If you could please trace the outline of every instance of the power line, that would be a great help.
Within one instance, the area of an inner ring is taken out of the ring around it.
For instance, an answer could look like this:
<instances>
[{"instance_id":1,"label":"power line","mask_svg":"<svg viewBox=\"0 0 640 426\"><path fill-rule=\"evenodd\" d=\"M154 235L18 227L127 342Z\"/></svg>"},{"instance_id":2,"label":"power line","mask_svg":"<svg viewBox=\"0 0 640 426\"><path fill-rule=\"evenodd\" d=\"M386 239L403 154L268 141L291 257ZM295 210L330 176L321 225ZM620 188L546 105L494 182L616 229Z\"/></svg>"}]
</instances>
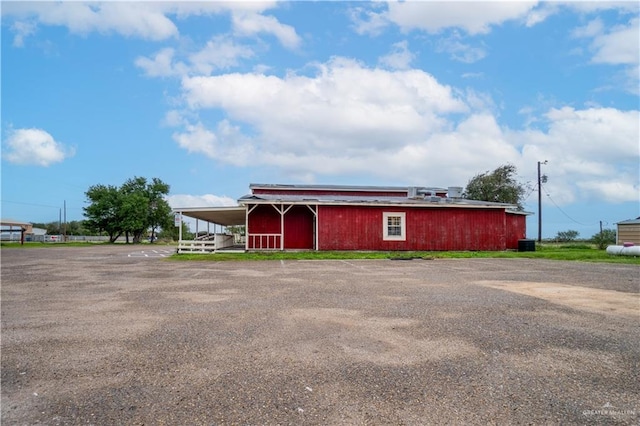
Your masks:
<instances>
[{"instance_id":1,"label":"power line","mask_svg":"<svg viewBox=\"0 0 640 426\"><path fill-rule=\"evenodd\" d=\"M570 216L563 210L559 207L557 203L555 202L546 189L543 185L540 186L543 188L546 195L549 199L560 212L570 220L577 224L584 226L590 226L595 224L586 224L578 221L574 219Z\"/></svg>"},{"instance_id":2,"label":"power line","mask_svg":"<svg viewBox=\"0 0 640 426\"><path fill-rule=\"evenodd\" d=\"M0 203L6 203L23 205L41 207L54 208L59 209L62 207L60 206L48 205L42 204L30 203L13 201L9 200L0 200ZM67 207L68 210L80 210L83 208L81 207Z\"/></svg>"},{"instance_id":3,"label":"power line","mask_svg":"<svg viewBox=\"0 0 640 426\"><path fill-rule=\"evenodd\" d=\"M0 200L1 203L7 203L24 205L31 206L43 207L59 209L60 207L61 206L56 206L40 204L31 203L19 202L7 200Z\"/></svg>"}]
</instances>

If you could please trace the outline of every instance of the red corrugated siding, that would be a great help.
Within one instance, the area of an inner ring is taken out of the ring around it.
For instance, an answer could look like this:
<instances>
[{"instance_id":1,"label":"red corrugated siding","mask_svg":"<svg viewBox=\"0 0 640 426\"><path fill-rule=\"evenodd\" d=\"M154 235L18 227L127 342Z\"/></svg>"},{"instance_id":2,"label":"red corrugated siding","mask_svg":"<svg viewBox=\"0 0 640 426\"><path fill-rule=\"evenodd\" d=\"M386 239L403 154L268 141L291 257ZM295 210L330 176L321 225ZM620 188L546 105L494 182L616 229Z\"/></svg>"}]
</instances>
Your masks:
<instances>
[{"instance_id":1,"label":"red corrugated siding","mask_svg":"<svg viewBox=\"0 0 640 426\"><path fill-rule=\"evenodd\" d=\"M292 206L287 212L284 217L284 241L285 249L314 249L314 214L305 206Z\"/></svg>"},{"instance_id":2,"label":"red corrugated siding","mask_svg":"<svg viewBox=\"0 0 640 426\"><path fill-rule=\"evenodd\" d=\"M506 213L506 230L507 234L506 249L518 249L518 239L526 239L526 216L519 214L514 214Z\"/></svg>"},{"instance_id":3,"label":"red corrugated siding","mask_svg":"<svg viewBox=\"0 0 640 426\"><path fill-rule=\"evenodd\" d=\"M361 207L327 206L319 206L319 249L324 250L431 250L435 251L450 250L506 250L506 227L504 210L496 209L423 208ZM404 212L406 216L406 241L383 241L382 216L383 212Z\"/></svg>"},{"instance_id":4,"label":"red corrugated siding","mask_svg":"<svg viewBox=\"0 0 640 426\"><path fill-rule=\"evenodd\" d=\"M249 249L272 248L280 249L280 237L254 236L257 234L280 234L281 224L281 215L272 205L259 205L249 213L248 226L248 243ZM315 228L313 212L306 206L292 206L284 216L284 249L314 249L314 230Z\"/></svg>"},{"instance_id":5,"label":"red corrugated siding","mask_svg":"<svg viewBox=\"0 0 640 426\"><path fill-rule=\"evenodd\" d=\"M258 205L249 213L247 222L248 244L248 249L273 248L280 248L280 237L265 237L267 236L252 237L252 235L259 234L280 234L281 221L280 220L280 215L272 205Z\"/></svg>"}]
</instances>

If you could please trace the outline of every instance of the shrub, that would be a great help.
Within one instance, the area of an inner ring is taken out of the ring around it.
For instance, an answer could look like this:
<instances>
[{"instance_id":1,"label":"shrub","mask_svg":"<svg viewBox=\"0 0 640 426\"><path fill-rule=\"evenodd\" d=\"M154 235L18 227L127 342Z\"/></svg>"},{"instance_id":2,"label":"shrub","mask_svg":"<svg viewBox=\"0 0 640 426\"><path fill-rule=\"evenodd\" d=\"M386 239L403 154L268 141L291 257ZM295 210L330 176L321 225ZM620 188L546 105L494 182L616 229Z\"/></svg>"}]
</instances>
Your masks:
<instances>
[{"instance_id":1,"label":"shrub","mask_svg":"<svg viewBox=\"0 0 640 426\"><path fill-rule=\"evenodd\" d=\"M597 245L599 249L605 249L609 245L616 243L616 231L613 229L603 229L602 231L592 236L593 243Z\"/></svg>"},{"instance_id":2,"label":"shrub","mask_svg":"<svg viewBox=\"0 0 640 426\"><path fill-rule=\"evenodd\" d=\"M573 241L579 236L579 232L574 230L569 230L565 231L562 231L558 232L555 238L556 242L566 242Z\"/></svg>"}]
</instances>

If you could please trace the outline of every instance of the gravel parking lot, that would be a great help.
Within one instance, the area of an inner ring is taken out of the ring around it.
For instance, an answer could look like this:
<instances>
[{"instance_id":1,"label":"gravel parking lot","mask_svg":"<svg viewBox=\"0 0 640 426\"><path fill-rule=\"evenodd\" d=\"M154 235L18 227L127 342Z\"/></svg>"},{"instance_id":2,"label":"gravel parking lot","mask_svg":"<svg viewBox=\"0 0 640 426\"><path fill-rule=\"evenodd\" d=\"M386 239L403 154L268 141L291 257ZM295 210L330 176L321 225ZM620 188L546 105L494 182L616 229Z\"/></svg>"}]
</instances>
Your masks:
<instances>
[{"instance_id":1,"label":"gravel parking lot","mask_svg":"<svg viewBox=\"0 0 640 426\"><path fill-rule=\"evenodd\" d=\"M3 425L130 424L250 425L289 424L355 425L490 424L636 424L640 421L639 374L640 352L639 311L640 268L636 266L515 259L466 259L391 261L170 262L160 256L137 255L147 246L94 246L1 250L1 420Z\"/></svg>"}]
</instances>

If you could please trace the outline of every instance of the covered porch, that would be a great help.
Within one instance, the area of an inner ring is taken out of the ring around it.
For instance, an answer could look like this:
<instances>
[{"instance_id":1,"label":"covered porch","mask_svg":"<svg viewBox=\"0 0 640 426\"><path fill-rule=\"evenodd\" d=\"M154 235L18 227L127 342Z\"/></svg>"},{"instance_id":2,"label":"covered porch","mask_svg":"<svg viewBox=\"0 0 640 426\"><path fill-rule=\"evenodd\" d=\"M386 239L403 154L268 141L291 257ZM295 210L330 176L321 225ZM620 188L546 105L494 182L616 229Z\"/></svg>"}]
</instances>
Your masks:
<instances>
[{"instance_id":1,"label":"covered porch","mask_svg":"<svg viewBox=\"0 0 640 426\"><path fill-rule=\"evenodd\" d=\"M203 253L226 252L244 252L246 248L246 241L244 236L230 232L229 228L235 226L244 227L246 223L246 209L243 205L235 207L217 207L183 208L172 209L175 215L175 225L179 227L178 253ZM195 235L194 239L183 239L182 222L183 217L194 219L196 224Z\"/></svg>"}]
</instances>

